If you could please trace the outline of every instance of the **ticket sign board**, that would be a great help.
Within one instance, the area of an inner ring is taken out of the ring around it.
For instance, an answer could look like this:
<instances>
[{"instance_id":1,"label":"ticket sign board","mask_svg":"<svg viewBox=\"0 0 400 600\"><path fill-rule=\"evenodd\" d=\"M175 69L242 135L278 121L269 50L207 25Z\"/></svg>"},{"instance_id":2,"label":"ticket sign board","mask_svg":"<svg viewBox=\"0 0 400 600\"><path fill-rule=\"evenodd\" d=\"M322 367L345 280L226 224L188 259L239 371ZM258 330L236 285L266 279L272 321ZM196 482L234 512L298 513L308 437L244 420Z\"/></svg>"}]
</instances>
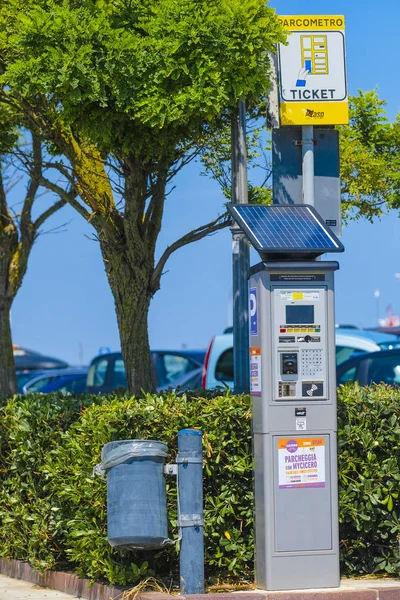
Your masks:
<instances>
[{"instance_id":1,"label":"ticket sign board","mask_svg":"<svg viewBox=\"0 0 400 600\"><path fill-rule=\"evenodd\" d=\"M345 54L344 16L282 16L278 17L281 24L285 29L291 32L288 36L287 45L279 44L279 89L281 125L332 125L348 123L348 99Z\"/></svg>"}]
</instances>

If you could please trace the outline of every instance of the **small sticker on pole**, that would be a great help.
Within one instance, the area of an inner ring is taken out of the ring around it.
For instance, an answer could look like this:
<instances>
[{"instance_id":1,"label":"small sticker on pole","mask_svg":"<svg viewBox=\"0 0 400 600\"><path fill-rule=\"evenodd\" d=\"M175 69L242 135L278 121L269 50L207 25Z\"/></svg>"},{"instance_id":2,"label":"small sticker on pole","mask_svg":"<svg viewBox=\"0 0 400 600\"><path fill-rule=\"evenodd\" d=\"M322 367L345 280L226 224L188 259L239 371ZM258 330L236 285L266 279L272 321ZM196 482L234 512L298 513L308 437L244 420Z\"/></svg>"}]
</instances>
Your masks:
<instances>
[{"instance_id":1,"label":"small sticker on pole","mask_svg":"<svg viewBox=\"0 0 400 600\"><path fill-rule=\"evenodd\" d=\"M261 375L262 377L261 368L261 348L257 347L250 347L250 391L251 395L256 396L261 396L261 388L262 390L261 381L262 383Z\"/></svg>"}]
</instances>

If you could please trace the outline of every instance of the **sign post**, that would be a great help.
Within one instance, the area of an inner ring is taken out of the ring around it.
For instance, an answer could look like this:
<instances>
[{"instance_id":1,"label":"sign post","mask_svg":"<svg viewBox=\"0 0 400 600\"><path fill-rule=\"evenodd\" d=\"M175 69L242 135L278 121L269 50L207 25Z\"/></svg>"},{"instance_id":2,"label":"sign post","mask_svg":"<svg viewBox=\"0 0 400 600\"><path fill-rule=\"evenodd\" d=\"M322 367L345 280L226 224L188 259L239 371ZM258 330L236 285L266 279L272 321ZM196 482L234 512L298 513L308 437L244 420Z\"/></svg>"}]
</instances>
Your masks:
<instances>
[{"instance_id":1,"label":"sign post","mask_svg":"<svg viewBox=\"0 0 400 600\"><path fill-rule=\"evenodd\" d=\"M233 224L231 228L232 236L233 295L234 381L234 392L249 392L249 341L248 316L247 276L250 264L250 253L248 241L237 225ZM241 100L232 122L232 203L247 203L248 198L246 140L245 121L245 102Z\"/></svg>"},{"instance_id":2,"label":"sign post","mask_svg":"<svg viewBox=\"0 0 400 600\"><path fill-rule=\"evenodd\" d=\"M325 125L348 124L348 99L345 56L344 16L324 16L279 16L280 23L291 32L286 46L280 44L278 65L279 79L280 118L282 125L302 125L302 158L303 190L301 202L314 206L314 136L313 125Z\"/></svg>"}]
</instances>

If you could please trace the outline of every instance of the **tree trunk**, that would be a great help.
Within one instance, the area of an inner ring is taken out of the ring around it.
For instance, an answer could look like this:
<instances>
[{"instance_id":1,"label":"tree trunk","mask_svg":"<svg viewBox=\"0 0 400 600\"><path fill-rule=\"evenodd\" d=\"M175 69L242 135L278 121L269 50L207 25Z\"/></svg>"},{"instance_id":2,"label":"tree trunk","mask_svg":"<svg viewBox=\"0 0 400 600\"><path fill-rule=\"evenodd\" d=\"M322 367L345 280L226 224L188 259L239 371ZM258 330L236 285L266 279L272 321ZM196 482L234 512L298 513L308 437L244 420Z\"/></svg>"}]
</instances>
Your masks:
<instances>
[{"instance_id":1,"label":"tree trunk","mask_svg":"<svg viewBox=\"0 0 400 600\"><path fill-rule=\"evenodd\" d=\"M10 313L11 303L8 299L0 298L0 395L5 395L9 396L17 393L17 386L16 375L11 333L10 320Z\"/></svg>"},{"instance_id":2,"label":"tree trunk","mask_svg":"<svg viewBox=\"0 0 400 600\"><path fill-rule=\"evenodd\" d=\"M148 314L150 298L143 297L139 302L132 294L132 298L127 298L122 302L116 302L116 310L120 335L121 349L124 361L129 391L135 395L140 395L144 392L154 391L156 386L155 379L152 366L148 333ZM133 281L127 284L127 289L135 289L135 282Z\"/></svg>"},{"instance_id":3,"label":"tree trunk","mask_svg":"<svg viewBox=\"0 0 400 600\"><path fill-rule=\"evenodd\" d=\"M148 333L148 314L150 302L153 295L150 290L150 284L153 267L151 260L147 262L143 254L140 261L123 253L120 248L101 240L100 243L109 284L114 297L122 353L124 361L129 392L135 395L140 395L144 392L151 392L155 390L156 384L152 366Z\"/></svg>"}]
</instances>

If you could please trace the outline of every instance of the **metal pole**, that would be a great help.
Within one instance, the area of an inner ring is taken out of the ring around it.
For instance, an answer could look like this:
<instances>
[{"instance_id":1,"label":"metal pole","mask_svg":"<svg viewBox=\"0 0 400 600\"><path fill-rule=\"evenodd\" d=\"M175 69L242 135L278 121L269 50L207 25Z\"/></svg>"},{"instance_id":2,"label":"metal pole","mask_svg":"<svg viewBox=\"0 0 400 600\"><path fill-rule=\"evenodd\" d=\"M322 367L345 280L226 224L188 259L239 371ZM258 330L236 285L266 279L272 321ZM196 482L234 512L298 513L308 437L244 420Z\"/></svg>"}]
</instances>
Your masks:
<instances>
[{"instance_id":1,"label":"metal pole","mask_svg":"<svg viewBox=\"0 0 400 600\"><path fill-rule=\"evenodd\" d=\"M198 430L184 429L178 432L178 454L177 458L178 470L178 524L181 529L180 556L180 594L204 594L204 549L203 526L203 494L202 471L202 432Z\"/></svg>"},{"instance_id":2,"label":"metal pole","mask_svg":"<svg viewBox=\"0 0 400 600\"><path fill-rule=\"evenodd\" d=\"M248 240L236 224L231 227L232 235L233 290L233 338L234 360L234 386L235 392L249 392L249 337L248 314L248 285L247 280L250 263ZM247 170L246 135L245 126L245 102L241 100L232 122L232 203L248 203Z\"/></svg>"},{"instance_id":3,"label":"metal pole","mask_svg":"<svg viewBox=\"0 0 400 600\"><path fill-rule=\"evenodd\" d=\"M302 126L302 176L303 186L302 203L314 206L314 151L313 126Z\"/></svg>"}]
</instances>

